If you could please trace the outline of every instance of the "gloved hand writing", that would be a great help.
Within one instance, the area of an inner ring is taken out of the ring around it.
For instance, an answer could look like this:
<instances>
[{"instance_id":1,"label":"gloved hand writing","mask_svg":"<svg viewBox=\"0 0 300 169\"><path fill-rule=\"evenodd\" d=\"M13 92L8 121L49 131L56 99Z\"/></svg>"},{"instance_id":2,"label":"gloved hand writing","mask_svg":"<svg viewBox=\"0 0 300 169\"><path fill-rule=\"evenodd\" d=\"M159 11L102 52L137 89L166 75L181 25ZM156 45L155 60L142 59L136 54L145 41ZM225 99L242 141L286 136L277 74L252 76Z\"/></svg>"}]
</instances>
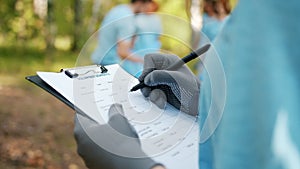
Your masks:
<instances>
[{"instance_id":1,"label":"gloved hand writing","mask_svg":"<svg viewBox=\"0 0 300 169\"><path fill-rule=\"evenodd\" d=\"M188 114L193 115L198 115L198 103L200 86L200 82L197 78L185 64L176 70L164 70L172 64L181 59L177 56L168 54L159 54L155 53L146 55L144 59L144 69L142 74L139 78L139 82L143 82L150 87L145 87L141 89L142 92L145 97L149 97L151 101L161 108L164 108L167 102L169 103L178 109Z\"/></svg>"},{"instance_id":2,"label":"gloved hand writing","mask_svg":"<svg viewBox=\"0 0 300 169\"><path fill-rule=\"evenodd\" d=\"M101 125L77 113L75 119L75 126L74 133L78 148L77 150L79 154L84 160L87 167L91 169L154 169L159 168L163 169L161 164L157 164L142 151L137 133L135 131L128 122L126 118L120 114L124 114L122 106L118 104L115 104L110 107L109 114L110 118L108 124ZM121 152L123 155L127 153L129 155L127 156L122 156L117 152ZM133 155L134 157L130 156Z\"/></svg>"}]
</instances>

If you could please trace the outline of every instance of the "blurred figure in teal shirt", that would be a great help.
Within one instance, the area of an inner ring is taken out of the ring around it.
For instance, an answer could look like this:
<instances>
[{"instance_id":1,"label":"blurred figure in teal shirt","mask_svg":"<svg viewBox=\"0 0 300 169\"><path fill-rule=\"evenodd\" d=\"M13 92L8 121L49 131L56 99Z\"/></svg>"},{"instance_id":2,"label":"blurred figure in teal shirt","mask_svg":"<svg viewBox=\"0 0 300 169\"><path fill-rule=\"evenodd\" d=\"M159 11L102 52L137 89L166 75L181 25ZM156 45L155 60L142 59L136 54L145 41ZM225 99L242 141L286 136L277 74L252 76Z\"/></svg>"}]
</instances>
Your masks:
<instances>
[{"instance_id":1,"label":"blurred figure in teal shirt","mask_svg":"<svg viewBox=\"0 0 300 169\"><path fill-rule=\"evenodd\" d=\"M140 57L143 61L143 59L146 54L159 52L161 45L160 37L162 33L162 22L160 16L155 12L157 12L159 8L159 4L157 2L153 1L149 3L148 3L145 9L146 13L140 13L135 16L136 29L136 33L132 50L132 52L135 56ZM121 65L128 72L136 77L140 76L143 69L143 63L135 62L134 62L130 60L124 60Z\"/></svg>"},{"instance_id":2,"label":"blurred figure in teal shirt","mask_svg":"<svg viewBox=\"0 0 300 169\"><path fill-rule=\"evenodd\" d=\"M203 8L204 11L203 16L203 25L201 29L201 32L205 34L210 41L213 41L222 28L224 24L228 18L229 12L230 14L230 9L227 9L225 5L225 1L224 3L220 0L206 0L202 3L204 3ZM204 42L201 43L201 39L203 41L205 41L205 38L201 37L200 38L200 46L201 46L206 43Z\"/></svg>"},{"instance_id":3,"label":"blurred figure in teal shirt","mask_svg":"<svg viewBox=\"0 0 300 169\"><path fill-rule=\"evenodd\" d=\"M153 0L131 0L129 4L121 4L114 7L106 14L101 24L101 26L98 32L98 43L96 48L94 52L92 53L91 58L93 64L107 65L120 63L123 60L129 60L133 62L141 63L144 61L140 57L136 56L131 52L132 46L132 39L135 34L136 29L135 20L135 14L145 12L145 10L148 5Z\"/></svg>"},{"instance_id":4,"label":"blurred figure in teal shirt","mask_svg":"<svg viewBox=\"0 0 300 169\"><path fill-rule=\"evenodd\" d=\"M228 20L229 16L231 10L229 4L228 6L229 0L204 0L203 3L203 13L204 11L202 18L203 19L202 24L201 33L199 37L200 38L197 46L199 48L204 45L213 41L218 34L222 29L227 20ZM195 66L197 66L197 70L199 79L203 82L203 78L202 73L203 67L202 62L200 62ZM204 56L201 58L205 58Z\"/></svg>"},{"instance_id":5,"label":"blurred figure in teal shirt","mask_svg":"<svg viewBox=\"0 0 300 169\"><path fill-rule=\"evenodd\" d=\"M226 78L226 101L222 119L214 134L207 140L203 140L200 144L200 169L300 169L300 136L299 132L300 126L300 52L299 48L300 40L300 24L299 19L300 1L292 0L286 2L270 0L261 1L241 0L218 36L213 43L224 67ZM211 94L210 83L207 72L201 87L200 108L199 120L200 124L200 141L201 139L201 130L208 115L207 113L214 98ZM207 68L215 66L210 60L209 53L206 58Z\"/></svg>"}]
</instances>

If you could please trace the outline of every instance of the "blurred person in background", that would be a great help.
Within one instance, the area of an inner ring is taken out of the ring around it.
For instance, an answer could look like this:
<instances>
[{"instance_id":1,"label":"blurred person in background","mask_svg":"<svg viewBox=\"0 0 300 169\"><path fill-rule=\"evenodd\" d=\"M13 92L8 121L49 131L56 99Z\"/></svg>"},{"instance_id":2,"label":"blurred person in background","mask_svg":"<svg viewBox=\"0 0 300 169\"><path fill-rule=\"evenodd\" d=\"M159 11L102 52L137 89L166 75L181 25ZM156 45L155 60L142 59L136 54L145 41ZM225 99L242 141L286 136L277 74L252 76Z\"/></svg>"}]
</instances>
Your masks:
<instances>
[{"instance_id":1,"label":"blurred person in background","mask_svg":"<svg viewBox=\"0 0 300 169\"><path fill-rule=\"evenodd\" d=\"M141 13L136 15L136 35L135 35L133 47L132 52L136 56L140 56L143 60L143 58L146 54L151 53L157 52L159 51L161 47L160 36L162 33L162 25L160 17L154 12L157 12L159 8L159 4L157 2L153 1L147 5L145 13ZM124 62L120 65L131 74L137 77L139 77L143 68L143 64L138 62L134 62L130 60L124 60Z\"/></svg>"},{"instance_id":2,"label":"blurred person in background","mask_svg":"<svg viewBox=\"0 0 300 169\"><path fill-rule=\"evenodd\" d=\"M199 169L233 169L237 168L250 169L300 169L300 137L299 133L300 123L300 73L300 52L299 48L300 40L300 24L299 19L300 1L294 0L284 3L271 0L259 1L245 0L239 2L221 31L213 42L216 50L220 57L226 76L226 99L224 113L219 125L210 137L199 144ZM85 132L79 129L80 125L75 120L75 135L77 139L79 153L86 162L94 164L99 168L97 159L102 159L105 155L100 152L101 148L94 144L88 137L84 137ZM211 85L207 73L204 73L205 79L201 85L199 108L200 141L203 127L209 115L208 113L212 102L217 98L210 93ZM162 70L160 72L145 70L144 78L151 77L149 83L154 80L168 80L160 78L167 73ZM133 168L147 169L147 165L140 165L129 158L124 160L127 165L132 164ZM210 56L212 50L209 50L205 62L207 68L215 68L215 64ZM112 159L105 164L112 166L118 164L118 160ZM154 55L159 61L166 57L161 54ZM98 129L99 125L92 123L90 129ZM98 150L94 155L90 150ZM160 88L162 92L171 92L166 90ZM208 129L213 125L207 124ZM128 124L124 118L123 123ZM180 81L183 76L178 76ZM128 132L133 131L128 127ZM194 81L192 75L190 80ZM182 73L178 70L178 75ZM186 84L191 82L186 80ZM184 90L186 86L181 86Z\"/></svg>"},{"instance_id":3,"label":"blurred person in background","mask_svg":"<svg viewBox=\"0 0 300 169\"><path fill-rule=\"evenodd\" d=\"M203 21L201 31L207 36L210 41L213 41L222 28L230 12L230 8L228 6L228 0L204 0L203 9L204 13L203 14ZM204 44L200 42L200 46Z\"/></svg>"},{"instance_id":4,"label":"blurred person in background","mask_svg":"<svg viewBox=\"0 0 300 169\"><path fill-rule=\"evenodd\" d=\"M212 42L221 30L226 21L229 17L230 11L229 0L204 0L203 5L203 19L201 31L200 41L198 45L198 47L200 47L207 43L208 43ZM196 65L197 67L197 72L200 79L203 80L202 72L203 68L202 62L200 62ZM205 59L205 55L201 58Z\"/></svg>"},{"instance_id":5,"label":"blurred person in background","mask_svg":"<svg viewBox=\"0 0 300 169\"><path fill-rule=\"evenodd\" d=\"M129 60L133 62L142 63L143 59L139 57L134 55L131 51L132 47L132 39L136 32L135 15L136 14L141 12L145 12L148 5L152 0L131 0L131 4L122 4L115 7L108 12L103 20L100 28L98 32L98 43L97 47L93 53L91 57L93 63L96 64L107 65L119 63L124 59Z\"/></svg>"}]
</instances>

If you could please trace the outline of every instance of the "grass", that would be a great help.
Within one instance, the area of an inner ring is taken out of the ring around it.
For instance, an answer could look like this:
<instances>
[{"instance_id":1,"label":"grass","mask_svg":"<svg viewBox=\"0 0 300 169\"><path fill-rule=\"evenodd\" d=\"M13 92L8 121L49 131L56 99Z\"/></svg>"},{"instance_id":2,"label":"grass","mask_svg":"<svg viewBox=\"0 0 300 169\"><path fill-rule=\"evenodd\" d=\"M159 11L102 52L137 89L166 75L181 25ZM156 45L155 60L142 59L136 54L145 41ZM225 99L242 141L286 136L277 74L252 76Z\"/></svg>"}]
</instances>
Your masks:
<instances>
[{"instance_id":1,"label":"grass","mask_svg":"<svg viewBox=\"0 0 300 169\"><path fill-rule=\"evenodd\" d=\"M34 75L38 71L58 71L64 67L73 67L75 64L77 53L75 52L62 51L54 50L50 52L46 52L45 50L41 50L33 48L19 47L0 47L0 85L24 85L24 77L30 75Z\"/></svg>"},{"instance_id":2,"label":"grass","mask_svg":"<svg viewBox=\"0 0 300 169\"><path fill-rule=\"evenodd\" d=\"M74 52L54 50L48 52L45 50L31 48L13 47L0 47L0 59L1 57L0 65L1 63L0 72L3 73L23 73L21 72L28 73L36 70L33 69L41 69L45 70L50 71L54 69L59 65L65 65L70 66L74 64L74 60L76 60L77 54L80 52Z\"/></svg>"}]
</instances>

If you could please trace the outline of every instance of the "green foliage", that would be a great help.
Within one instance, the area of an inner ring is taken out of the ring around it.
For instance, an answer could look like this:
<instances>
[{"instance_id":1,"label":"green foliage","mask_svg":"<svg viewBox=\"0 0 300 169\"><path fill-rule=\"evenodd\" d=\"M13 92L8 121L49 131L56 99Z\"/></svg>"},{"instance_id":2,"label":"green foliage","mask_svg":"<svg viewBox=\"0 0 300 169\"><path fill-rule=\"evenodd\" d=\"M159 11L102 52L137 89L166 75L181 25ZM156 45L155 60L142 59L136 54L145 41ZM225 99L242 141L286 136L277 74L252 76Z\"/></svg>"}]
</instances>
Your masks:
<instances>
[{"instance_id":1,"label":"green foliage","mask_svg":"<svg viewBox=\"0 0 300 169\"><path fill-rule=\"evenodd\" d=\"M1 24L0 31L2 32L6 32L10 31L8 24L11 19L16 16L15 9L14 10L15 6L17 0L9 0L11 1L0 0L0 3L3 5L0 5L0 26Z\"/></svg>"},{"instance_id":2,"label":"green foliage","mask_svg":"<svg viewBox=\"0 0 300 169\"><path fill-rule=\"evenodd\" d=\"M0 2L1 4L0 9L0 18L2 18L0 21L1 26L0 29L2 40L7 44L23 43L28 40L39 38L41 38L42 40L43 35L43 31L41 31L43 28L43 21L35 14L34 13L32 5L33 0L14 0L7 2L1 2L2 0Z\"/></svg>"},{"instance_id":3,"label":"green foliage","mask_svg":"<svg viewBox=\"0 0 300 169\"><path fill-rule=\"evenodd\" d=\"M74 16L73 7L73 3L69 0L65 0L63 1L59 1L59 3L55 3L55 1L53 5L54 18L54 22L56 26L57 31L57 35L64 35L69 34L72 32L73 28L73 22Z\"/></svg>"},{"instance_id":4,"label":"green foliage","mask_svg":"<svg viewBox=\"0 0 300 169\"><path fill-rule=\"evenodd\" d=\"M175 0L177 1L171 0L156 0L160 5L159 12L171 15L179 16L180 17L187 18L185 4L185 0Z\"/></svg>"},{"instance_id":5,"label":"green foliage","mask_svg":"<svg viewBox=\"0 0 300 169\"><path fill-rule=\"evenodd\" d=\"M77 53L66 51L61 51L57 50L50 53L48 53L43 50L35 48L23 47L17 47L11 46L13 47L0 47L0 85L6 84L10 85L13 84L21 84L25 83L24 77L30 75L36 74L36 71L51 71L58 72L61 68L66 67L74 67L77 55ZM2 79L8 76L10 80L4 80Z\"/></svg>"}]
</instances>

